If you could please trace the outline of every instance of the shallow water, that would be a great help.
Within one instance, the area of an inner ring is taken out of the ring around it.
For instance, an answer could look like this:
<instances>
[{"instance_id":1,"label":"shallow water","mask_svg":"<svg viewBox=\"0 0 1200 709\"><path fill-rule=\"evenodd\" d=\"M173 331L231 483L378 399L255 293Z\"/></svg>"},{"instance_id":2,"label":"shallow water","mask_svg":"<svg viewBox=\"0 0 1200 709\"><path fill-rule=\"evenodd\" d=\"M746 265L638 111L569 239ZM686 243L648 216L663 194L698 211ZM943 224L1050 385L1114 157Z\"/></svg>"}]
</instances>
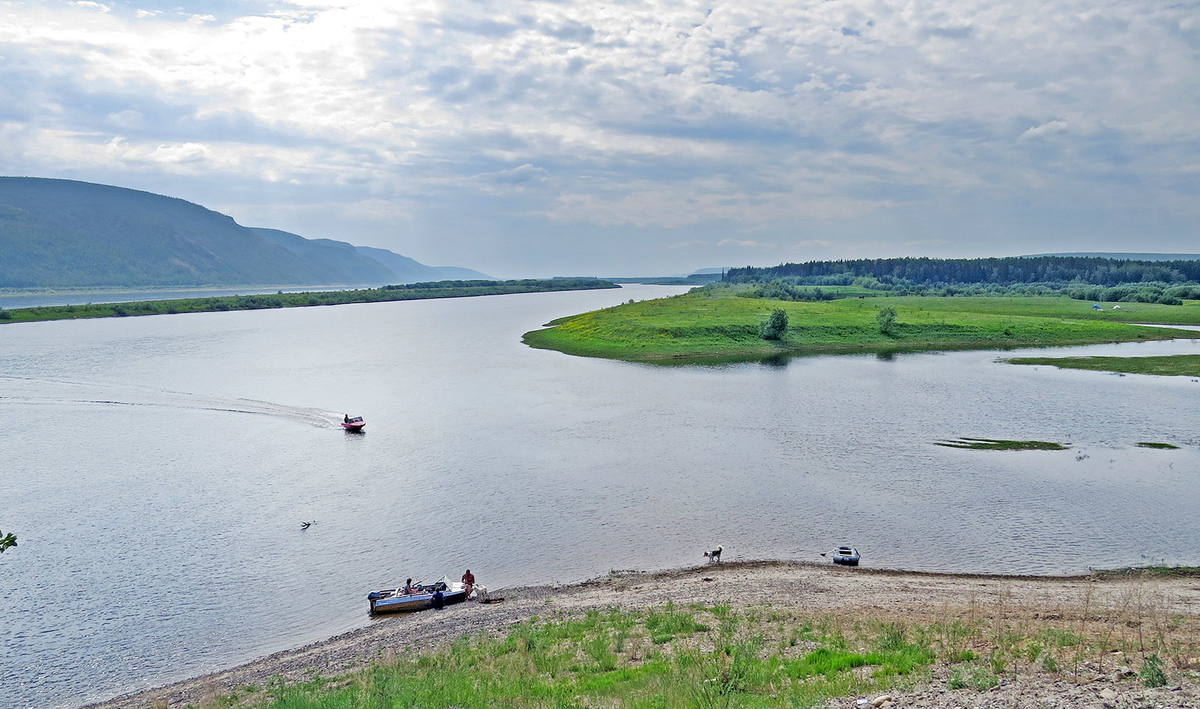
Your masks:
<instances>
[{"instance_id":1,"label":"shallow water","mask_svg":"<svg viewBox=\"0 0 1200 709\"><path fill-rule=\"evenodd\" d=\"M839 542L857 545L869 566L972 572L1073 573L1097 567L1200 561L1200 442L1195 431L1200 383L1188 380L1001 365L995 359L1034 350L801 358L782 364L664 367L579 358L524 347L519 335L555 317L685 289L635 285L626 289L0 326L0 414L13 424L0 430L0 529L17 531L21 545L1 556L0 706L70 706L212 670L367 624L365 594L374 588L471 569L489 587L582 580L614 569L675 567L704 561L700 551L723 544L725 560L772 557L812 560ZM947 449L932 442L962 436L1069 442L1068 452L997 452ZM1200 354L1197 340L1055 349L1052 354ZM337 424L344 412L367 417L366 434L345 434ZM1183 445L1177 452L1135 448L1139 440Z\"/></svg>"}]
</instances>

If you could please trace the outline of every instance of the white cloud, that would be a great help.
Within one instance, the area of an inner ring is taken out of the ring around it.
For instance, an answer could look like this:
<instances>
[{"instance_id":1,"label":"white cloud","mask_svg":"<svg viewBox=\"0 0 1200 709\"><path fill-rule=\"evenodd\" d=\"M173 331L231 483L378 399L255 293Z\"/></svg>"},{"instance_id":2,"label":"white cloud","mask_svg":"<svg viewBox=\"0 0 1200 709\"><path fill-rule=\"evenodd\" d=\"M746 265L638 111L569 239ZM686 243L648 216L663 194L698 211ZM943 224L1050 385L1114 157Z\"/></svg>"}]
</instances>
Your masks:
<instances>
[{"instance_id":1,"label":"white cloud","mask_svg":"<svg viewBox=\"0 0 1200 709\"><path fill-rule=\"evenodd\" d=\"M727 238L718 242L717 247L733 247L749 249L775 248L777 244L769 243L762 243L752 240L742 240Z\"/></svg>"},{"instance_id":2,"label":"white cloud","mask_svg":"<svg viewBox=\"0 0 1200 709\"><path fill-rule=\"evenodd\" d=\"M203 144L189 142L190 143L174 144L170 145L164 144L159 145L147 158L152 161L163 163L180 163L205 159L212 151Z\"/></svg>"},{"instance_id":3,"label":"white cloud","mask_svg":"<svg viewBox=\"0 0 1200 709\"><path fill-rule=\"evenodd\" d=\"M1055 120L1030 128L1026 131L1018 138L1023 139L1041 137L1056 133L1067 131L1069 127L1067 122L1062 120Z\"/></svg>"},{"instance_id":4,"label":"white cloud","mask_svg":"<svg viewBox=\"0 0 1200 709\"><path fill-rule=\"evenodd\" d=\"M67 4L81 9L88 10L99 11L105 13L111 12L111 7L107 5L89 0L72 0Z\"/></svg>"}]
</instances>

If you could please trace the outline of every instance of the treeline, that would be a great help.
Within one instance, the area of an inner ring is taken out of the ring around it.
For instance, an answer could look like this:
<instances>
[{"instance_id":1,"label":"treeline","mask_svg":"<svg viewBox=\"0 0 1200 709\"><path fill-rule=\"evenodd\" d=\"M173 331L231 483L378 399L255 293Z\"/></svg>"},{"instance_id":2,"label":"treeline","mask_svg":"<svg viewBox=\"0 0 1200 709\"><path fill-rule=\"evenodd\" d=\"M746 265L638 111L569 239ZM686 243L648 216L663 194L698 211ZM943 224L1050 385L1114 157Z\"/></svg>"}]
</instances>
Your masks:
<instances>
[{"instance_id":1,"label":"treeline","mask_svg":"<svg viewBox=\"0 0 1200 709\"><path fill-rule=\"evenodd\" d=\"M1200 283L1200 260L1155 261L1116 260L1097 257L1044 256L970 259L894 258L787 263L765 268L746 267L729 269L724 280L734 283L756 282L765 283L777 279L787 279L803 285L851 285L856 278L870 278L888 286L936 286L982 284L1005 286L1020 284L1064 284L1074 283L1110 287L1124 284L1157 282L1171 284Z\"/></svg>"},{"instance_id":2,"label":"treeline","mask_svg":"<svg viewBox=\"0 0 1200 709\"><path fill-rule=\"evenodd\" d=\"M422 299L464 297L539 292L617 288L616 284L604 279L533 279L502 281L477 280L469 281L444 281L385 286L377 289L289 293L166 300L158 300L103 304L48 306L7 310L0 308L0 322L26 322L51 320L248 310L380 302Z\"/></svg>"},{"instance_id":3,"label":"treeline","mask_svg":"<svg viewBox=\"0 0 1200 709\"><path fill-rule=\"evenodd\" d=\"M951 259L913 258L814 262L782 265L769 268L730 268L722 285L745 284L756 286L742 292L743 296L792 301L809 301L876 294L950 296L1067 296L1073 299L1112 302L1142 302L1177 305L1188 299L1200 299L1200 262L1187 260L1156 262L1084 257L1033 257L1029 258Z\"/></svg>"}]
</instances>

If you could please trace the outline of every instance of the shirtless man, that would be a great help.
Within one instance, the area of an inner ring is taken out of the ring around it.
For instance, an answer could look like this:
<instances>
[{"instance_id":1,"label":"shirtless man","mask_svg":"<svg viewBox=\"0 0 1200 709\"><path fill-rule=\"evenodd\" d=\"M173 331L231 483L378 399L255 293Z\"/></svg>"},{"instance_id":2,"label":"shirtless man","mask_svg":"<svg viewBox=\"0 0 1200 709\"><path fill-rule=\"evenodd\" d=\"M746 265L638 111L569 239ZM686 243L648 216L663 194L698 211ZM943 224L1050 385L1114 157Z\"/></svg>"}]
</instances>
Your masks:
<instances>
[{"instance_id":1,"label":"shirtless man","mask_svg":"<svg viewBox=\"0 0 1200 709\"><path fill-rule=\"evenodd\" d=\"M469 597L475 583L475 577L468 568L461 579L466 591L466 597Z\"/></svg>"}]
</instances>

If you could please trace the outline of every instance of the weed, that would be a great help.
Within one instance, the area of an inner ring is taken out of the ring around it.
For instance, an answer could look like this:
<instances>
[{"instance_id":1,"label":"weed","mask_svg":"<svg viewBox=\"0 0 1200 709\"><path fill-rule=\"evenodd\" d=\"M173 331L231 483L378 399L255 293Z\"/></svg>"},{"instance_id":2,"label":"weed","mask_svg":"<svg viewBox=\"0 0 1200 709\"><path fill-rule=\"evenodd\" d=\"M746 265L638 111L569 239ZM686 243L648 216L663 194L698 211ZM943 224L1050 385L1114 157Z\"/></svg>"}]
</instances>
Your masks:
<instances>
[{"instance_id":1,"label":"weed","mask_svg":"<svg viewBox=\"0 0 1200 709\"><path fill-rule=\"evenodd\" d=\"M1140 672L1140 676L1143 682L1144 686L1151 688L1162 687L1167 685L1167 678L1164 669L1164 664L1157 655L1151 655L1144 663Z\"/></svg>"}]
</instances>

